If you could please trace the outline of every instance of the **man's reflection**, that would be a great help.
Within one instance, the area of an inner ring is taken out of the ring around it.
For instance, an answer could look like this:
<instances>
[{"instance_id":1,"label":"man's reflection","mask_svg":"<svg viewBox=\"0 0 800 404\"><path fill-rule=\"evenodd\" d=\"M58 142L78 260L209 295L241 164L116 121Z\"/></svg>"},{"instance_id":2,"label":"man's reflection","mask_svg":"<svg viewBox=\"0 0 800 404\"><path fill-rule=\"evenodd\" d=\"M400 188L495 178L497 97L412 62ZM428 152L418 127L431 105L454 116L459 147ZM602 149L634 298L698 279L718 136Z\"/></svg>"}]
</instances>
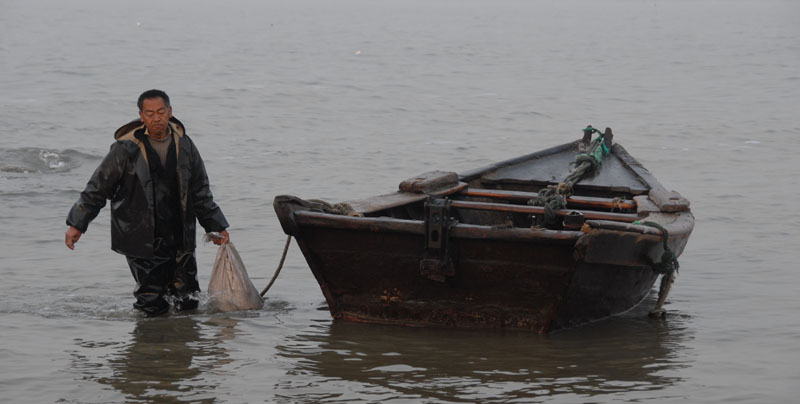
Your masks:
<instances>
[{"instance_id":1,"label":"man's reflection","mask_svg":"<svg viewBox=\"0 0 800 404\"><path fill-rule=\"evenodd\" d=\"M203 330L200 323L191 317L138 318L135 328L131 333L131 342L107 362L112 369L112 376L98 379L100 383L110 385L130 399L137 399L149 402L173 402L178 399L202 403L210 403L214 401L214 395L208 393L215 389L216 385L204 384L201 374L229 362L228 354L219 339L230 339L234 334L237 320L226 319L224 324L210 320L211 325L221 326L219 333L210 338L203 335Z\"/></svg>"}]
</instances>

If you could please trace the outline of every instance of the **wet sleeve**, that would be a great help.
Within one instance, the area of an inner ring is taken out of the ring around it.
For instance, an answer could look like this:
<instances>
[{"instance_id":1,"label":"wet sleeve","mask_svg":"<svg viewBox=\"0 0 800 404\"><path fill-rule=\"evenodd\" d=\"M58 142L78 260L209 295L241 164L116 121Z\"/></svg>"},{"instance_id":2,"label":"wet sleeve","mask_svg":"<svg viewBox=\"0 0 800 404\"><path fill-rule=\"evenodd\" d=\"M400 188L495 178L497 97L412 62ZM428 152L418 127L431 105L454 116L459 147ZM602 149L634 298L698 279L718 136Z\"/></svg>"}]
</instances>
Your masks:
<instances>
[{"instance_id":1,"label":"wet sleeve","mask_svg":"<svg viewBox=\"0 0 800 404\"><path fill-rule=\"evenodd\" d=\"M78 200L72 207L67 217L66 223L85 233L89 224L98 214L105 205L107 200L114 195L127 162L127 154L120 142L115 142L111 147L109 152L95 171L81 193Z\"/></svg>"},{"instance_id":2,"label":"wet sleeve","mask_svg":"<svg viewBox=\"0 0 800 404\"><path fill-rule=\"evenodd\" d=\"M199 223L203 227L206 232L218 232L226 229L229 225L221 209L214 201L204 163L194 143L192 143L192 154L193 160L190 184L189 185L189 197L192 198L192 205Z\"/></svg>"}]
</instances>

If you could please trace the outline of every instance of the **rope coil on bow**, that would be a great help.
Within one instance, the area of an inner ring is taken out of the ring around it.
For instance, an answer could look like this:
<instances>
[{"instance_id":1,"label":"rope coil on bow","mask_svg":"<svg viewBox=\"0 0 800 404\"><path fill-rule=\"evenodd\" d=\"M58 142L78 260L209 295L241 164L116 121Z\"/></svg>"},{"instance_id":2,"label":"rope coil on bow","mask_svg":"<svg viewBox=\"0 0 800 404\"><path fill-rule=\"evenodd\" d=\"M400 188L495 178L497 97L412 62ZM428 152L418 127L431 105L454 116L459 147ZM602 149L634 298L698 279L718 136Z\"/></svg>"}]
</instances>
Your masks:
<instances>
[{"instance_id":1,"label":"rope coil on bow","mask_svg":"<svg viewBox=\"0 0 800 404\"><path fill-rule=\"evenodd\" d=\"M554 227L558 224L558 220L555 211L567 208L567 198L572 194L574 185L584 178L596 174L601 168L604 157L611 152L605 143L603 133L589 125L588 127L583 130L585 134L589 135L597 133L599 136L591 142L587 151L577 155L574 163L575 167L565 179L556 185L550 185L545 188L540 190L537 197L528 201L528 205L541 206L545 208L545 212L543 221L543 225L548 228Z\"/></svg>"}]
</instances>

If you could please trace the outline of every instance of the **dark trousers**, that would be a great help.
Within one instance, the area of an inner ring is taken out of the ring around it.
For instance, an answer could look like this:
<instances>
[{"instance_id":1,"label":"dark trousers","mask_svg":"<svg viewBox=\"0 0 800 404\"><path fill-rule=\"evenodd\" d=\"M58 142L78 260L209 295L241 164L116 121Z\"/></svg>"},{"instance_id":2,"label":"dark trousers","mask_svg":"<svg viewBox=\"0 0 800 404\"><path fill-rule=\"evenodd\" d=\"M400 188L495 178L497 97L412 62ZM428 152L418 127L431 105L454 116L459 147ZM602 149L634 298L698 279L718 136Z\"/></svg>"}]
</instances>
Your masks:
<instances>
[{"instance_id":1,"label":"dark trousers","mask_svg":"<svg viewBox=\"0 0 800 404\"><path fill-rule=\"evenodd\" d=\"M173 300L176 310L187 310L197 308L198 302L195 293L200 291L197 275L197 267L194 251L187 252L162 246L162 240L156 239L156 247L153 259L148 259L126 256L132 274L137 283L133 294L137 298L133 308L143 311L146 315L158 315L168 312L170 305L168 300Z\"/></svg>"}]
</instances>

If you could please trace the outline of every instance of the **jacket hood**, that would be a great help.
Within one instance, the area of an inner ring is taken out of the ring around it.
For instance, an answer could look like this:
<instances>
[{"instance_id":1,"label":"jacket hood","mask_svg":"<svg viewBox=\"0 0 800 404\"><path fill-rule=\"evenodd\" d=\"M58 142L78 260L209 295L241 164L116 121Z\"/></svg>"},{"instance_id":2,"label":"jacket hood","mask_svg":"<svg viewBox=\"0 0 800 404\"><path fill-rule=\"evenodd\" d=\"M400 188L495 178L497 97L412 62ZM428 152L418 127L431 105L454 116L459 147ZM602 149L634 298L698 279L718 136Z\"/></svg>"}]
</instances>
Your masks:
<instances>
[{"instance_id":1,"label":"jacket hood","mask_svg":"<svg viewBox=\"0 0 800 404\"><path fill-rule=\"evenodd\" d=\"M134 135L137 130L144 128L144 123L139 119L135 119L116 130L113 137L117 140L130 140L138 143ZM178 119L173 116L170 120L169 124L172 129L174 134L178 137L182 137L185 133L185 127Z\"/></svg>"}]
</instances>

